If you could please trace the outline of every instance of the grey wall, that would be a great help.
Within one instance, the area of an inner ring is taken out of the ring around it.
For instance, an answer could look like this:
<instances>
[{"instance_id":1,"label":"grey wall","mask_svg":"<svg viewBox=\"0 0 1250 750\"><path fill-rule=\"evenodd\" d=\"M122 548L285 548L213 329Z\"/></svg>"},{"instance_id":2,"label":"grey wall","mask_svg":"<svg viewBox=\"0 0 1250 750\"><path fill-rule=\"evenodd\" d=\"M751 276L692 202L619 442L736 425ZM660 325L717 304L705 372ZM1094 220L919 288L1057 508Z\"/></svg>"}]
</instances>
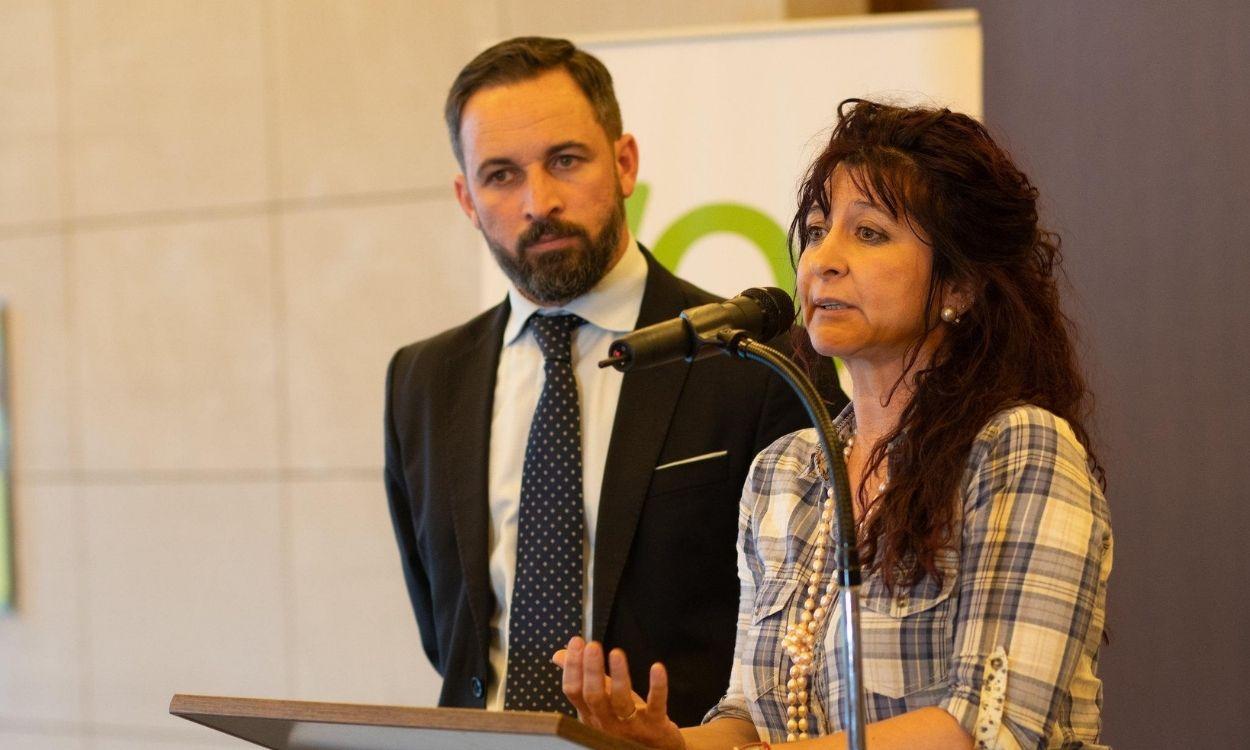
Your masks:
<instances>
[{"instance_id":1,"label":"grey wall","mask_svg":"<svg viewBox=\"0 0 1250 750\"><path fill-rule=\"evenodd\" d=\"M1116 563L1110 590L1111 644L1104 652L1106 738L1121 748L1245 747L1250 734L1250 655L1247 597L1249 571L1250 404L1245 393L1250 360L1250 312L1243 287L1250 283L1250 3L1230 2L979 2L903 3L909 9L977 6L983 14L985 49L985 109L987 122L1008 144L1043 192L1045 219L1063 234L1072 289L1069 308L1083 328L1088 370L1098 397L1097 421L1116 535Z\"/></svg>"}]
</instances>

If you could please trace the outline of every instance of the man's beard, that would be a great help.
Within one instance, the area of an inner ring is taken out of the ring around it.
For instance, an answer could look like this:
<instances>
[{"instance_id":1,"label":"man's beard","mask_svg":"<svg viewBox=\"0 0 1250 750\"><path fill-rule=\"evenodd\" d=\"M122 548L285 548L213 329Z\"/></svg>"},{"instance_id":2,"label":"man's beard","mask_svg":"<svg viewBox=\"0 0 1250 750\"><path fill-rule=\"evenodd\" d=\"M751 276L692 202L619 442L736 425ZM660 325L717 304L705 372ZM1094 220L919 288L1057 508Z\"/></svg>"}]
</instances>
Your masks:
<instances>
[{"instance_id":1,"label":"man's beard","mask_svg":"<svg viewBox=\"0 0 1250 750\"><path fill-rule=\"evenodd\" d=\"M499 267L524 296L542 305L554 306L563 304L591 290L607 272L619 243L625 216L623 199L618 199L602 230L592 239L584 226L552 217L534 222L518 237L515 255L483 232L484 237ZM576 240L574 246L530 254L528 250L533 244L555 238L572 238Z\"/></svg>"}]
</instances>

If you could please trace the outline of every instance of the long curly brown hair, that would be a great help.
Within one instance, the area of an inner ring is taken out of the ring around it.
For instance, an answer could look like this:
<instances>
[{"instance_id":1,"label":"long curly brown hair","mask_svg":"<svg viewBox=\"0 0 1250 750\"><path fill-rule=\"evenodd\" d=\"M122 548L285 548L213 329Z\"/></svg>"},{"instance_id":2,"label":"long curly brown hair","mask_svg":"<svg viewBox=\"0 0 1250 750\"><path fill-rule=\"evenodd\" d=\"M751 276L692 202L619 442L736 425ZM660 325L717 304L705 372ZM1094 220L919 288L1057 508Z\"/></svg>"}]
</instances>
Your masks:
<instances>
[{"instance_id":1,"label":"long curly brown hair","mask_svg":"<svg viewBox=\"0 0 1250 750\"><path fill-rule=\"evenodd\" d=\"M925 574L941 579L936 553L955 544L959 488L974 439L995 413L1023 402L1042 407L1067 421L1089 455L1090 467L1100 485L1106 484L1086 427L1091 400L1076 359L1073 325L1061 310L1056 276L1061 259L1059 237L1038 226L1037 190L976 119L945 109L902 107L849 98L839 106L839 119L825 150L815 159L799 189L798 206L789 234L795 264L806 245L804 226L813 209L829 214L829 184L836 168L842 165L857 188L924 239L934 254L924 315L930 326L909 350L903 374L890 396L894 398L904 378L914 377L914 393L895 428L869 454L866 475L872 475L889 456L890 482L861 531L861 556L869 571L879 571L889 588L914 586ZM946 325L934 314L945 281L970 290L972 302L956 325ZM804 331L796 331L796 351L809 365L820 360ZM917 363L923 344L941 325L947 328L928 363ZM866 503L865 487L860 488L858 500Z\"/></svg>"}]
</instances>

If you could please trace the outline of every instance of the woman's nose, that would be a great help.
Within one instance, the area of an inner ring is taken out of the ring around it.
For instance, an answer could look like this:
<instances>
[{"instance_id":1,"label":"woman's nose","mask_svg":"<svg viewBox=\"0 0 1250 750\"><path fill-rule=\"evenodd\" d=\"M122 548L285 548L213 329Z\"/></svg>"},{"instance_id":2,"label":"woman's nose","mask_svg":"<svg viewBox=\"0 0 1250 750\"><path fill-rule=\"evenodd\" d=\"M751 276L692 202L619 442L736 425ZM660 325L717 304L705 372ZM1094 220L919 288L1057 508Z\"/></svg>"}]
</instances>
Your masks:
<instances>
[{"instance_id":1,"label":"woman's nose","mask_svg":"<svg viewBox=\"0 0 1250 750\"><path fill-rule=\"evenodd\" d=\"M809 272L814 275L843 275L846 271L846 258L839 243L831 232L807 246L804 250L800 260L801 265L806 264Z\"/></svg>"}]
</instances>

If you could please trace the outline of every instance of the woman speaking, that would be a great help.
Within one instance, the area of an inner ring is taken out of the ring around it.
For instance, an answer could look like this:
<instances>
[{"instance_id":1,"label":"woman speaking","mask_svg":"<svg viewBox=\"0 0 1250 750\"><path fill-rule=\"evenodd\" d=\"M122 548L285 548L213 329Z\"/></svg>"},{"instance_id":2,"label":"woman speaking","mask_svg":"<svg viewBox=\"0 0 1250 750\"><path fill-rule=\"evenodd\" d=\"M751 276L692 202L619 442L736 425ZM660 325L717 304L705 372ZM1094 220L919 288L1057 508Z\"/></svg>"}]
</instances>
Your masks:
<instances>
[{"instance_id":1,"label":"woman speaking","mask_svg":"<svg viewBox=\"0 0 1250 750\"><path fill-rule=\"evenodd\" d=\"M800 355L841 357L853 381L853 401L834 422L844 447L866 577L860 593L867 736L869 748L1098 748L1102 684L1096 675L1112 549L1103 478L1086 430L1087 394L1057 290L1058 239L1038 226L1035 188L975 119L943 109L907 108L850 99L841 105L838 125L803 183L791 229L803 322ZM757 457L743 492L737 553L741 587L734 666L725 696L698 727L678 729L665 712L669 676L661 664L652 665L646 700L631 692L625 653L604 649L575 637L559 655L566 694L588 724L651 747L681 750L797 741L815 748L840 748L845 693L838 652L843 646L840 595L833 576L833 494L813 429L784 436Z\"/></svg>"}]
</instances>

